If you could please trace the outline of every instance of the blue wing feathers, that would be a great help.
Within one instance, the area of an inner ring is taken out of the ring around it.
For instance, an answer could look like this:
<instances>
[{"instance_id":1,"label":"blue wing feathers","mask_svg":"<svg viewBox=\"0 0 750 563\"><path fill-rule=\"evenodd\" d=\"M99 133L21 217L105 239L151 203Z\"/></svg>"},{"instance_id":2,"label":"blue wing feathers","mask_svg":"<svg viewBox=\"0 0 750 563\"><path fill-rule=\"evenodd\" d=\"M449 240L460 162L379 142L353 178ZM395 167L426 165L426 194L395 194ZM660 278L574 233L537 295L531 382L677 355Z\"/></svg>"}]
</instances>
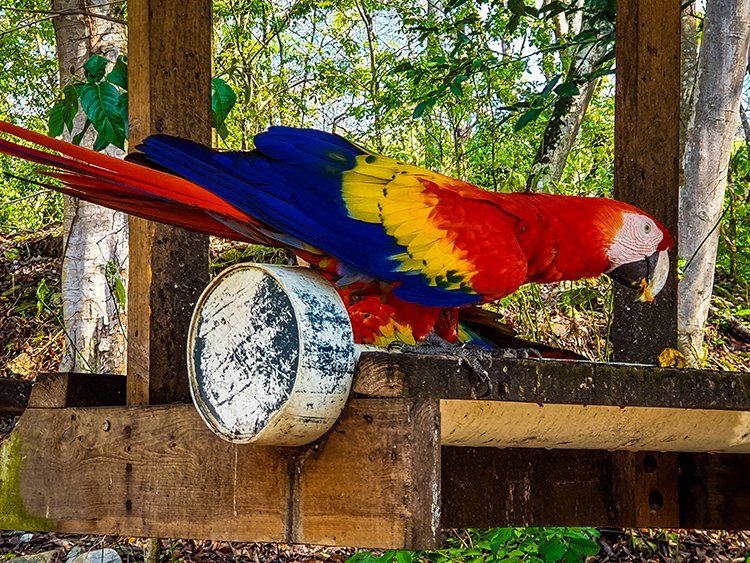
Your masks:
<instances>
[{"instance_id":1,"label":"blue wing feathers","mask_svg":"<svg viewBox=\"0 0 750 563\"><path fill-rule=\"evenodd\" d=\"M477 295L430 286L421 274L396 271L400 263L392 257L404 251L379 224L361 222L348 216L342 194L342 173L355 167L357 157L367 153L339 136L320 131L285 127L273 127L255 138L256 149L249 152L238 151L220 152L191 141L160 135L147 138L139 148L150 161L167 168L210 191L236 208L294 239L313 246L337 258L355 270L385 282L402 282L397 290L399 296L409 301L432 306L457 306L478 301Z\"/></svg>"}]
</instances>

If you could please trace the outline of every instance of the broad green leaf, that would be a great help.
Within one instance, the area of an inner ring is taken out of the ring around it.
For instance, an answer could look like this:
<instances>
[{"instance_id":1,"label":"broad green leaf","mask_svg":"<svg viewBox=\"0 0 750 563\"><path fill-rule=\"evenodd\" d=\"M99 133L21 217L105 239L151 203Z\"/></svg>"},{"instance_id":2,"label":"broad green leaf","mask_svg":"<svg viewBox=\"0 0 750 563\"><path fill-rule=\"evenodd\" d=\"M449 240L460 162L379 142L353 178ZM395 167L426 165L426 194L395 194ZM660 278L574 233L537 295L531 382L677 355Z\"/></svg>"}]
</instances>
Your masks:
<instances>
[{"instance_id":1,"label":"broad green leaf","mask_svg":"<svg viewBox=\"0 0 750 563\"><path fill-rule=\"evenodd\" d=\"M107 59L99 55L94 55L84 63L84 74L88 82L91 83L100 81L104 76L108 62Z\"/></svg>"},{"instance_id":2,"label":"broad green leaf","mask_svg":"<svg viewBox=\"0 0 750 563\"><path fill-rule=\"evenodd\" d=\"M67 84L63 90L63 121L69 132L72 132L74 120L80 108L79 105L79 96L76 87L72 84Z\"/></svg>"},{"instance_id":3,"label":"broad green leaf","mask_svg":"<svg viewBox=\"0 0 750 563\"><path fill-rule=\"evenodd\" d=\"M570 538L570 549L585 556L592 556L598 554L600 550L600 547L598 543L590 539L584 538Z\"/></svg>"},{"instance_id":4,"label":"broad green leaf","mask_svg":"<svg viewBox=\"0 0 750 563\"><path fill-rule=\"evenodd\" d=\"M129 123L128 118L129 97L128 92L125 92L120 95L118 102L118 111L122 120L124 124L124 137L127 138L128 136Z\"/></svg>"},{"instance_id":5,"label":"broad green leaf","mask_svg":"<svg viewBox=\"0 0 750 563\"><path fill-rule=\"evenodd\" d=\"M545 87L540 94L540 97L547 98L552 91L558 83L561 78L561 74L555 74L550 80L545 86Z\"/></svg>"},{"instance_id":6,"label":"broad green leaf","mask_svg":"<svg viewBox=\"0 0 750 563\"><path fill-rule=\"evenodd\" d=\"M87 117L85 121L84 125L81 131L72 138L71 141L73 144L80 145L83 137L92 123Z\"/></svg>"},{"instance_id":7,"label":"broad green leaf","mask_svg":"<svg viewBox=\"0 0 750 563\"><path fill-rule=\"evenodd\" d=\"M548 563L559 561L564 557L568 549L564 543L557 537L553 537L539 545L537 551L539 555L543 556L545 562Z\"/></svg>"},{"instance_id":8,"label":"broad green leaf","mask_svg":"<svg viewBox=\"0 0 750 563\"><path fill-rule=\"evenodd\" d=\"M527 125L538 118L544 108L538 107L532 107L519 118L515 125L514 130L517 132L524 128Z\"/></svg>"},{"instance_id":9,"label":"broad green leaf","mask_svg":"<svg viewBox=\"0 0 750 563\"><path fill-rule=\"evenodd\" d=\"M220 137L223 139L227 138L228 132L225 123L227 116L236 103L237 97L232 88L222 79L217 77L212 79L212 97L213 125Z\"/></svg>"},{"instance_id":10,"label":"broad green leaf","mask_svg":"<svg viewBox=\"0 0 750 563\"><path fill-rule=\"evenodd\" d=\"M417 105L412 115L412 119L418 119L424 114L426 110L431 108L435 103L435 98L430 98L422 102Z\"/></svg>"},{"instance_id":11,"label":"broad green leaf","mask_svg":"<svg viewBox=\"0 0 750 563\"><path fill-rule=\"evenodd\" d=\"M124 90L128 90L128 69L126 57L121 55L117 59L113 68L107 75L107 81L119 87Z\"/></svg>"},{"instance_id":12,"label":"broad green leaf","mask_svg":"<svg viewBox=\"0 0 750 563\"><path fill-rule=\"evenodd\" d=\"M48 134L52 137L58 137L63 134L64 120L63 116L64 112L64 101L59 101L54 104L49 114L48 121Z\"/></svg>"},{"instance_id":13,"label":"broad green leaf","mask_svg":"<svg viewBox=\"0 0 750 563\"><path fill-rule=\"evenodd\" d=\"M514 536L514 530L511 528L500 528L492 537L490 541L490 549L493 553L497 553L500 548L504 546L510 538Z\"/></svg>"},{"instance_id":14,"label":"broad green leaf","mask_svg":"<svg viewBox=\"0 0 750 563\"><path fill-rule=\"evenodd\" d=\"M120 94L115 86L107 82L102 82L98 84L89 83L84 85L78 90L82 109L98 133L97 146L105 142L110 143L124 150L125 130L125 124L121 114L122 110L120 106Z\"/></svg>"},{"instance_id":15,"label":"broad green leaf","mask_svg":"<svg viewBox=\"0 0 750 563\"><path fill-rule=\"evenodd\" d=\"M554 90L557 95L562 98L573 97L579 95L580 91L578 87L574 84L568 82L564 82L556 87Z\"/></svg>"}]
</instances>

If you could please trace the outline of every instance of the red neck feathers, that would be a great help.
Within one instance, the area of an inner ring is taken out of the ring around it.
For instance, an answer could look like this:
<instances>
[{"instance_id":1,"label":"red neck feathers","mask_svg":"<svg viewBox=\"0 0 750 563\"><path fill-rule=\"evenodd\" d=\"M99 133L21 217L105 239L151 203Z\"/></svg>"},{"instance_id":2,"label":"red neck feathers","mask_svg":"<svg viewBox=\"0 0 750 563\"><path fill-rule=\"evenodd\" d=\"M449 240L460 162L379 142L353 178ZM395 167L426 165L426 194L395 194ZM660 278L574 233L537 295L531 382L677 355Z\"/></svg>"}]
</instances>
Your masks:
<instances>
[{"instance_id":1,"label":"red neck feathers","mask_svg":"<svg viewBox=\"0 0 750 563\"><path fill-rule=\"evenodd\" d=\"M629 204L610 199L540 194L498 194L501 206L519 219L517 237L528 261L527 282L545 283L599 276L607 270L610 264L608 250L622 223L622 217L624 212L643 213Z\"/></svg>"}]
</instances>

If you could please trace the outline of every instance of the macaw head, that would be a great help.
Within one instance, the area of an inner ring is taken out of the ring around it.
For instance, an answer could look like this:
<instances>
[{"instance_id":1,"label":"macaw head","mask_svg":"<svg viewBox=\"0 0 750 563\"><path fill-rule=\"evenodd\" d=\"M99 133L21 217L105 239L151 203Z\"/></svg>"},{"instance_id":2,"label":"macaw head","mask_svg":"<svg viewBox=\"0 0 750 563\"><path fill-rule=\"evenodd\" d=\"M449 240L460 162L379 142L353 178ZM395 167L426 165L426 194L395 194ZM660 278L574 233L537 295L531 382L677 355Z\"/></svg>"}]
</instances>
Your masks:
<instances>
[{"instance_id":1,"label":"macaw head","mask_svg":"<svg viewBox=\"0 0 750 563\"><path fill-rule=\"evenodd\" d=\"M621 210L621 223L615 231L607 251L611 267L604 272L618 283L639 290L638 301L651 301L663 289L669 274L669 263L668 250L674 247L674 242L668 231L654 218L634 207L629 206Z\"/></svg>"}]
</instances>

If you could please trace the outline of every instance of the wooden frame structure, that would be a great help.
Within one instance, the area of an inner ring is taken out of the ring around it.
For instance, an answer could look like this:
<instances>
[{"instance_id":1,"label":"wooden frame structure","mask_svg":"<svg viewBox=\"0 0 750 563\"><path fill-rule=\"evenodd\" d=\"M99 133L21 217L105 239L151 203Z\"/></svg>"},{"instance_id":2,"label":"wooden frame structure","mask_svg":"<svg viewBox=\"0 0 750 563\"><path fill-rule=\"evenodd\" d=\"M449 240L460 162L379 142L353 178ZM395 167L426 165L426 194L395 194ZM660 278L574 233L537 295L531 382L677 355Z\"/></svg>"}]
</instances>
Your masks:
<instances>
[{"instance_id":1,"label":"wooden frame structure","mask_svg":"<svg viewBox=\"0 0 750 563\"><path fill-rule=\"evenodd\" d=\"M0 528L405 548L438 547L441 528L516 525L573 525L750 528L750 382L746 375L620 366L524 361L497 361L490 373L491 389L471 376L459 360L370 353L362 356L351 399L337 424L324 438L307 447L283 448L228 444L209 431L191 404L175 404L187 398L184 345L190 311L204 280L206 241L175 229L132 221L128 377L54 373L37 382L15 430L0 449ZM618 55L616 188L619 196L659 215L676 232L677 188L677 115L679 80L679 1L626 0L618 3ZM131 141L157 131L208 141L210 133L210 0L130 0ZM656 306L638 307L617 298L621 305L613 337L618 360L637 360L674 343L676 281ZM476 419L501 429L510 410L538 423L525 435L482 443L482 428L458 437L452 430L462 427L461 413L473 410ZM587 428L597 408L610 417L610 434ZM617 417L634 412L630 438L623 440ZM548 424L541 411L573 413L564 422ZM15 413L29 389L21 389Z\"/></svg>"}]
</instances>

